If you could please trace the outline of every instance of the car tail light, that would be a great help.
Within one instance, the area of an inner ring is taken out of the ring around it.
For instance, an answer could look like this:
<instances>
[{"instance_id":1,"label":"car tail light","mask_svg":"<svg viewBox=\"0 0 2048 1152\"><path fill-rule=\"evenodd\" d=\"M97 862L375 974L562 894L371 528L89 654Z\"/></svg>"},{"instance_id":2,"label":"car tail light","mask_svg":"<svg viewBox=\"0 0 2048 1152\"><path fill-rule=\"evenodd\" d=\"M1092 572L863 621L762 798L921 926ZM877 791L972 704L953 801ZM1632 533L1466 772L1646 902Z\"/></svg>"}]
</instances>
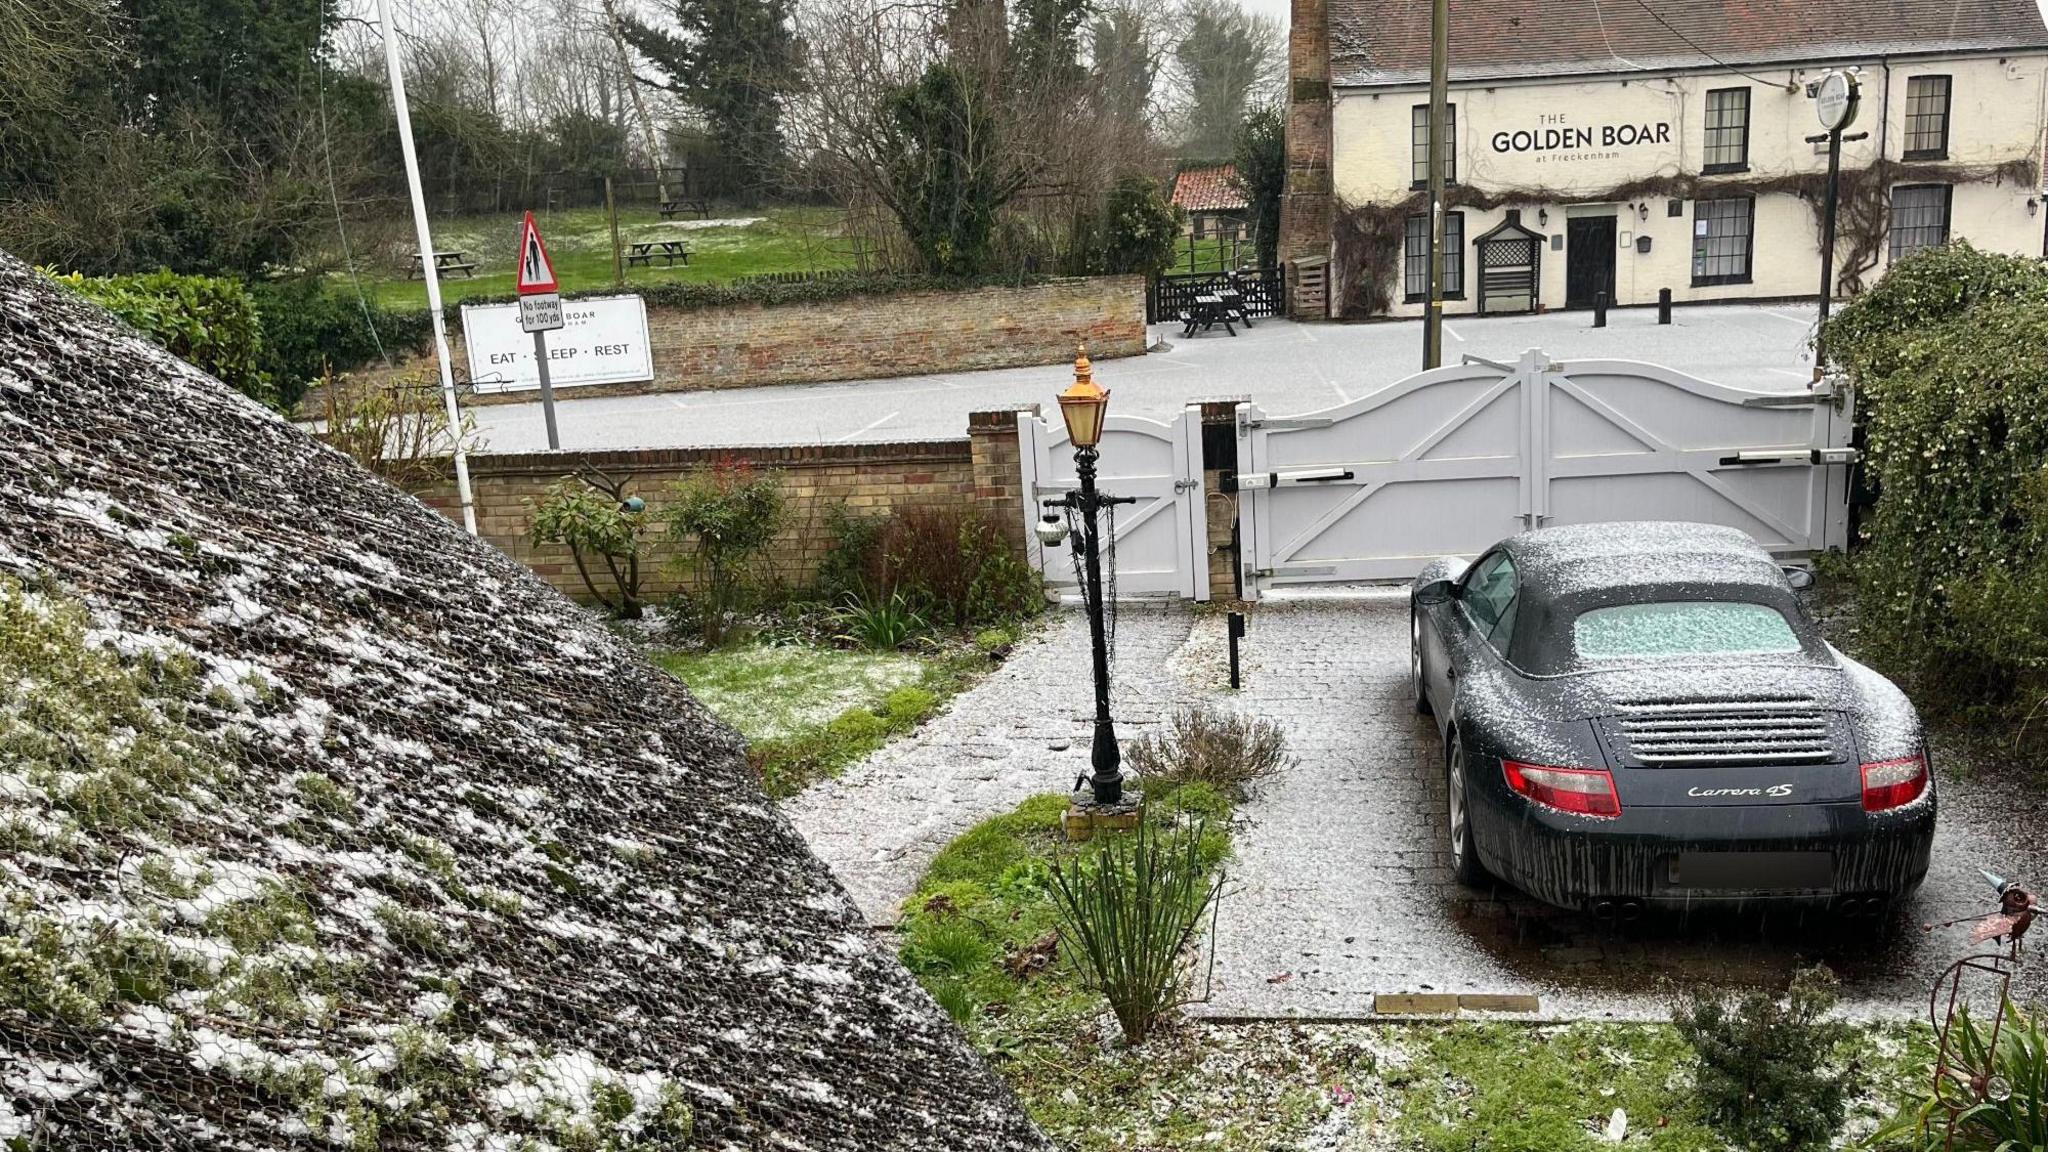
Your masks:
<instances>
[{"instance_id":1,"label":"car tail light","mask_svg":"<svg viewBox=\"0 0 2048 1152\"><path fill-rule=\"evenodd\" d=\"M1607 770L1540 766L1504 760L1503 765L1507 781L1513 791L1539 804L1568 813L1605 818L1619 817L1621 808L1611 775Z\"/></svg>"},{"instance_id":2,"label":"car tail light","mask_svg":"<svg viewBox=\"0 0 2048 1152\"><path fill-rule=\"evenodd\" d=\"M1862 764L1862 804L1866 812L1883 812L1907 805L1918 799L1927 790L1929 779L1925 753L1907 757Z\"/></svg>"}]
</instances>

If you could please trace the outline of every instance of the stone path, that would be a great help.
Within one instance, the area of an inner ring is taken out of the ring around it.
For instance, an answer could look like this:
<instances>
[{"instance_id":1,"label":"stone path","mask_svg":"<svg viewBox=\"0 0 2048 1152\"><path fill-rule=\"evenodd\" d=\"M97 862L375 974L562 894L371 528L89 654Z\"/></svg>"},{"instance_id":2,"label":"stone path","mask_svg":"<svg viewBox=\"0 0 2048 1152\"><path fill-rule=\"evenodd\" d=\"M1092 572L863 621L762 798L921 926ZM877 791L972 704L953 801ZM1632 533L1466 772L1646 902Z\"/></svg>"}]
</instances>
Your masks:
<instances>
[{"instance_id":1,"label":"stone path","mask_svg":"<svg viewBox=\"0 0 2048 1152\"><path fill-rule=\"evenodd\" d=\"M1137 736L1177 706L1201 700L1250 709L1283 725L1298 761L1241 810L1238 850L1213 941L1214 979L1201 1013L1222 1017L1368 1017L1378 995L1406 993L1537 994L1547 1017L1662 1017L1669 988L1704 982L1738 985L1778 982L1796 966L1823 958L1843 976L1850 1007L1862 1013L1912 1017L1925 1011L1927 985L1963 947L1962 930L1922 934L1917 924L1981 910L1989 901L1977 865L2048 878L2048 798L1948 772L1933 871L1900 930L1884 941L1870 933L1738 917L1697 916L1614 929L1508 891L1470 892L1451 881L1442 847L1441 748L1430 721L1415 716L1408 701L1405 598L1383 593L1375 598L1264 604L1253 612L1246 649L1246 688L1234 695L1224 686L1223 614L1169 606L1124 606L1114 702L1121 735ZM874 922L889 922L933 855L961 830L1036 793L1066 789L1086 767L1090 712L1084 620L1066 611L939 719L785 808ZM2015 994L2048 996L2048 962L2025 968Z\"/></svg>"},{"instance_id":2,"label":"stone path","mask_svg":"<svg viewBox=\"0 0 2048 1152\"><path fill-rule=\"evenodd\" d=\"M1041 793L1067 791L1088 771L1093 708L1086 620L1079 611L1062 611L1023 641L997 672L955 700L949 711L834 779L812 787L782 809L841 880L872 923L893 923L898 903L909 894L937 851L973 824ZM1119 733L1126 741L1141 734L1197 695L1191 686L1163 672L1186 641L1198 611L1180 605L1121 605L1112 700Z\"/></svg>"}]
</instances>

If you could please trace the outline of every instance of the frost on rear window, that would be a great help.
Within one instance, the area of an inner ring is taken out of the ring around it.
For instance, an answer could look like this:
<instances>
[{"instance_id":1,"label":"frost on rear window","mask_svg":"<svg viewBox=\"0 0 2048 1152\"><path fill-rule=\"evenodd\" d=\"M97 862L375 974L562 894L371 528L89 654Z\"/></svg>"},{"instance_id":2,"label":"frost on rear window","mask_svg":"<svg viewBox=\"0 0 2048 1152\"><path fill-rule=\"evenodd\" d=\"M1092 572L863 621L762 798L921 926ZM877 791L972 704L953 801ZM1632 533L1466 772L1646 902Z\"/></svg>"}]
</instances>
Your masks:
<instances>
[{"instance_id":1,"label":"frost on rear window","mask_svg":"<svg viewBox=\"0 0 2048 1152\"><path fill-rule=\"evenodd\" d=\"M1798 652L1802 645L1781 612L1767 605L1737 602L1683 601L1617 605L1590 610L1579 615L1573 625L1574 650L1582 661L1709 655L1754 655Z\"/></svg>"}]
</instances>

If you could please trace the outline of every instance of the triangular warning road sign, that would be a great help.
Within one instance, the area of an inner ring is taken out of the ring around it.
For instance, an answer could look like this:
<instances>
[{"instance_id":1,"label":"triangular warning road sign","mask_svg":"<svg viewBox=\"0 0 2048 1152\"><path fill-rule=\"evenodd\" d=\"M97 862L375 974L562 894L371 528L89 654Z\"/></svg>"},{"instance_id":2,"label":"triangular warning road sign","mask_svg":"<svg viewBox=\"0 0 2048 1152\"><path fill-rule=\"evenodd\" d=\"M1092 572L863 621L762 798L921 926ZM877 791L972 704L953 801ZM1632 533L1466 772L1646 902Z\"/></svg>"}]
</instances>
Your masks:
<instances>
[{"instance_id":1,"label":"triangular warning road sign","mask_svg":"<svg viewBox=\"0 0 2048 1152\"><path fill-rule=\"evenodd\" d=\"M519 248L520 253L519 268L516 290L521 295L553 294L560 292L557 280L531 211L525 214Z\"/></svg>"}]
</instances>

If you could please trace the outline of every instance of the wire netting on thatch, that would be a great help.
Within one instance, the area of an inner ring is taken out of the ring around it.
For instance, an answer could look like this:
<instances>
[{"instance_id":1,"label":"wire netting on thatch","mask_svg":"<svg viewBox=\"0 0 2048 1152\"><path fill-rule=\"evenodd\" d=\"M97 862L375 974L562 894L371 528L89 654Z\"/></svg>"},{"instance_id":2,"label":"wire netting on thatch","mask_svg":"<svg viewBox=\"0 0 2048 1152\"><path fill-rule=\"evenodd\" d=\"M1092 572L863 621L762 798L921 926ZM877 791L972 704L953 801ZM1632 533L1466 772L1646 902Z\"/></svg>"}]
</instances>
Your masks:
<instances>
[{"instance_id":1,"label":"wire netting on thatch","mask_svg":"<svg viewBox=\"0 0 2048 1152\"><path fill-rule=\"evenodd\" d=\"M0 1146L58 1149L1045 1149L1006 1089L868 931L846 895L761 794L731 733L589 617L496 550L12 260L0 255L0 1001Z\"/></svg>"}]
</instances>

